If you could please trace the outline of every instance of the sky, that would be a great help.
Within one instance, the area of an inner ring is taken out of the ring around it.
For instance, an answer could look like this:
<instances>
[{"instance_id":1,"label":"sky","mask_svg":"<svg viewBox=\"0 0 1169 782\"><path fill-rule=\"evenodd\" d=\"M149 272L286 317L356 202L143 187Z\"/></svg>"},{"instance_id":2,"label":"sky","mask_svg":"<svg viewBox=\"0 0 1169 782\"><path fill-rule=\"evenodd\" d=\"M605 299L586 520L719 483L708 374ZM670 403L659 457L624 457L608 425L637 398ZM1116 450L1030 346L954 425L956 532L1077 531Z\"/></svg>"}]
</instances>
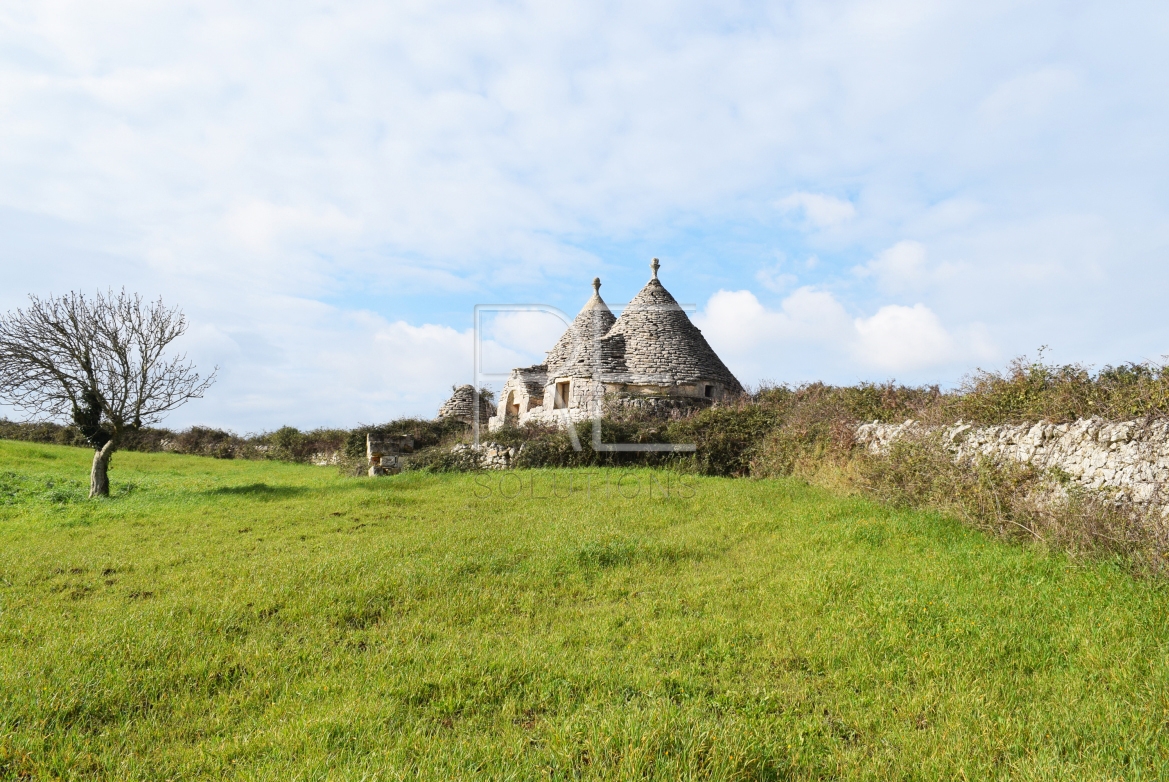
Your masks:
<instances>
[{"instance_id":1,"label":"sky","mask_svg":"<svg viewBox=\"0 0 1169 782\"><path fill-rule=\"evenodd\" d=\"M564 328L552 314L490 310L475 331L475 305L537 305L573 316L598 277L613 308L636 295L658 256L662 279L743 384L859 381L955 384L977 367L992 369L1047 345L1047 359L1094 365L1161 359L1169 350L1165 297L1169 287L1169 4L1152 2L867 2L424 2L274 3L14 2L0 4L0 313L22 306L28 296L124 288L183 308L191 327L176 347L218 379L206 396L169 415L164 426L213 425L247 434L280 427L350 426L434 413L453 385L473 381L473 347L480 343L491 372L539 360Z\"/></svg>"}]
</instances>

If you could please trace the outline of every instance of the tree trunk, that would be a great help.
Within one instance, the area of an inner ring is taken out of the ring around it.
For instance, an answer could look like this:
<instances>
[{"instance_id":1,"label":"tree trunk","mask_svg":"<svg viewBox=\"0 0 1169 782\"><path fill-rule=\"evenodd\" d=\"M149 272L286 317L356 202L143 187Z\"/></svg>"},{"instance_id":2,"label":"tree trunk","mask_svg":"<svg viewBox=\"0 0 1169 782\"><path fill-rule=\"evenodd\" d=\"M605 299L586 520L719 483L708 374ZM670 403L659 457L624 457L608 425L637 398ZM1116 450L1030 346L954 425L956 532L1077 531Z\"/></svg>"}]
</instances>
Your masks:
<instances>
[{"instance_id":1,"label":"tree trunk","mask_svg":"<svg viewBox=\"0 0 1169 782\"><path fill-rule=\"evenodd\" d=\"M111 438L101 449L95 451L91 472L91 481L89 497L109 497L108 465L110 456L114 449L114 442Z\"/></svg>"}]
</instances>

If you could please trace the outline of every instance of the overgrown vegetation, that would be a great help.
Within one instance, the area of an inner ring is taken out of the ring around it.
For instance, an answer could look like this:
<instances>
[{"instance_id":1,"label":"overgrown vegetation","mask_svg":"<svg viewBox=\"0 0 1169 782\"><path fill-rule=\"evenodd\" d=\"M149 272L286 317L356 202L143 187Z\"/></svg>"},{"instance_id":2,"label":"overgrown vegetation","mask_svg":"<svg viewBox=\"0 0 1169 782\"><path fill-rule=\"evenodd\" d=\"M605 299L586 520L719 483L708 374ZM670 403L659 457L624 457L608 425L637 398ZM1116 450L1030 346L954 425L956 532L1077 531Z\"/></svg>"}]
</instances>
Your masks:
<instances>
[{"instance_id":1,"label":"overgrown vegetation","mask_svg":"<svg viewBox=\"0 0 1169 782\"><path fill-rule=\"evenodd\" d=\"M935 387L861 384L844 388L822 384L765 388L733 404L704 410L689 417L668 423L648 421L605 422L606 440L629 442L695 443L697 450L691 455L593 453L590 444L590 425L577 427L582 451L573 451L567 432L546 429L512 430L493 439L524 446L518 464L525 466L663 465L704 475L769 477L792 476L867 493L901 507L935 508L959 516L975 527L1003 537L1020 537L1079 555L1120 557L1142 572L1159 573L1169 568L1169 528L1157 509L1090 493L1061 478L1020 464L985 459L955 464L951 453L930 437L900 442L889 454L877 457L855 448L854 433L858 424L871 421L898 423L910 419L938 425L961 421L990 424L1045 420L1057 423L1090 416L1118 420L1169 414L1169 367L1136 363L1092 372L1080 365L1053 365L1018 358L1004 373L978 371L957 389L946 393ZM467 461L449 466L467 468Z\"/></svg>"},{"instance_id":2,"label":"overgrown vegetation","mask_svg":"<svg viewBox=\"0 0 1169 782\"><path fill-rule=\"evenodd\" d=\"M512 465L524 468L657 467L710 476L796 477L871 494L901 506L938 508L959 515L974 526L1005 536L1018 535L1077 553L1124 557L1147 572L1165 569L1165 523L1146 508L1122 505L1066 487L1053 489L1053 477L1013 464L989 462L955 465L935 442L904 442L886 457L874 458L855 449L853 435L859 422L916 420L937 425L960 421L991 424L1046 420L1057 423L1092 416L1115 420L1169 415L1169 366L1131 363L1094 372L1082 365L1047 365L1039 359L1018 358L1003 372L977 371L955 390L886 384L774 386L764 388L731 404L705 409L683 419L664 421L628 413L602 422L601 442L695 444L694 454L594 451L591 421L575 426L577 450L571 432L547 426L508 427L481 438L518 451ZM470 428L459 421L406 418L375 426L302 432L288 426L274 432L244 436L199 426L180 432L148 428L129 434L122 448L229 458L340 462L344 472L364 475L366 434L412 435L416 451L405 460L408 471L459 472L478 468L473 454L452 452L453 445L471 442ZM0 438L71 445L86 444L76 427L0 421Z\"/></svg>"},{"instance_id":3,"label":"overgrown vegetation","mask_svg":"<svg viewBox=\"0 0 1169 782\"><path fill-rule=\"evenodd\" d=\"M976 372L955 392L946 396L944 403L937 412L943 420L961 419L986 424L1044 420L1061 423L1094 416L1113 421L1169 415L1169 365L1131 362L1117 366L1107 366L1096 372L1081 364L1052 365L1043 363L1041 350L1038 360L1015 359L1005 373L982 371Z\"/></svg>"},{"instance_id":4,"label":"overgrown vegetation","mask_svg":"<svg viewBox=\"0 0 1169 782\"><path fill-rule=\"evenodd\" d=\"M991 460L982 456L957 463L936 434L895 442L889 452L880 456L861 455L849 464L853 484L870 496L896 507L936 509L958 517L971 526L998 536L1035 542L1048 549L1065 551L1077 556L1116 558L1142 574L1161 575L1169 571L1169 528L1158 507L1121 502L1108 495L1088 491L1059 474L1049 474L1020 462Z\"/></svg>"},{"instance_id":5,"label":"overgrown vegetation","mask_svg":"<svg viewBox=\"0 0 1169 782\"><path fill-rule=\"evenodd\" d=\"M293 427L284 427L272 432L243 436L224 430L199 426L194 426L181 431L155 427L147 427L123 433L119 450L153 453L165 452L225 459L267 459L304 463L329 457L341 451L352 432L340 429L320 429L301 431ZM0 418L0 439L89 448L89 444L76 425L63 425L51 422L19 423ZM364 432L361 446L364 453Z\"/></svg>"},{"instance_id":6,"label":"overgrown vegetation","mask_svg":"<svg viewBox=\"0 0 1169 782\"><path fill-rule=\"evenodd\" d=\"M1038 359L1016 358L1004 372L978 370L955 390L887 384L768 386L732 404L706 409L681 420L663 421L627 414L603 423L602 442L695 443L699 448L687 468L703 474L733 476L790 474L806 462L848 453L855 424L869 421L898 422L912 418L932 425L957 421L991 424L1045 420L1057 423L1095 416L1112 421L1169 415L1169 365L1130 363L1094 371L1080 364L1054 365L1042 362L1042 351ZM167 451L220 458L252 458L307 462L315 456L337 454L352 459L364 458L366 433L412 434L418 451L470 441L469 428L461 421L404 418L377 425L363 425L351 430L325 429L302 431L289 427L249 436L201 426L178 432L162 428L146 428L126 434L124 449L148 452ZM525 445L524 466L566 467L677 462L677 457L617 455L591 452L591 422L576 427L583 451L574 452L568 433L545 425L505 430L482 437L506 445ZM76 446L88 444L76 426L50 423L16 423L0 419L0 438ZM442 464L435 454L424 453L414 460L416 465Z\"/></svg>"}]
</instances>

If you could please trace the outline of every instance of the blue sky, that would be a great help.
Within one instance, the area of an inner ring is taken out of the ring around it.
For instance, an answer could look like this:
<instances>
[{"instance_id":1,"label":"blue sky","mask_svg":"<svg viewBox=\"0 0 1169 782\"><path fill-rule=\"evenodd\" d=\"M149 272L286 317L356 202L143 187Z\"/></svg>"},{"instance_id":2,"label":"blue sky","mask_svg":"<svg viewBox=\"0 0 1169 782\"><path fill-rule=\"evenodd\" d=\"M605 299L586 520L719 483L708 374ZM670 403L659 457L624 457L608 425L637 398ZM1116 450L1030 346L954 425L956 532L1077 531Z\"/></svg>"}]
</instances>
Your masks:
<instances>
[{"instance_id":1,"label":"blue sky","mask_svg":"<svg viewBox=\"0 0 1169 782\"><path fill-rule=\"evenodd\" d=\"M573 3L111 3L17 2L0 7L0 309L19 306L26 295L123 286L182 306L192 323L182 347L202 366L220 365L220 380L207 397L170 416L167 425L212 424L247 432L281 426L349 425L435 411L451 384L470 380L474 304L538 301L575 314L599 275L607 301L625 302L646 282L650 257L662 258L661 277L744 383L879 380L952 384L976 366L993 367L1046 344L1053 359L1100 364L1159 358L1169 352L1165 305L1169 240L1169 7L1155 3L997 2ZM502 363L535 358L559 336L555 322L520 315L498 318L484 336Z\"/></svg>"}]
</instances>

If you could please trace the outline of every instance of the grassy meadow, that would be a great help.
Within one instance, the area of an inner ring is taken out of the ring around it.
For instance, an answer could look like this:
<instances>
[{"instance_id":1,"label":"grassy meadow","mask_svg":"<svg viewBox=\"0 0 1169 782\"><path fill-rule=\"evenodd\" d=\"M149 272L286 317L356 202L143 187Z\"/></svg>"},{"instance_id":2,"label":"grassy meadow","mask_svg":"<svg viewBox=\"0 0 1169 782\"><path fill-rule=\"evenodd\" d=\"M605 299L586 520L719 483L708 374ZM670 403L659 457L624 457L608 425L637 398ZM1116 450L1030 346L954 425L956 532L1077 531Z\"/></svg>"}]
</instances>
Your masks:
<instances>
[{"instance_id":1,"label":"grassy meadow","mask_svg":"<svg viewBox=\"0 0 1169 782\"><path fill-rule=\"evenodd\" d=\"M329 468L145 453L115 453L109 501L84 500L90 451L0 440L0 778L341 780L422 779L1156 779L1169 777L1169 595L1162 582L1134 579L1124 568L997 541L937 514L896 510L785 479L747 480L596 470L346 478Z\"/></svg>"}]
</instances>

